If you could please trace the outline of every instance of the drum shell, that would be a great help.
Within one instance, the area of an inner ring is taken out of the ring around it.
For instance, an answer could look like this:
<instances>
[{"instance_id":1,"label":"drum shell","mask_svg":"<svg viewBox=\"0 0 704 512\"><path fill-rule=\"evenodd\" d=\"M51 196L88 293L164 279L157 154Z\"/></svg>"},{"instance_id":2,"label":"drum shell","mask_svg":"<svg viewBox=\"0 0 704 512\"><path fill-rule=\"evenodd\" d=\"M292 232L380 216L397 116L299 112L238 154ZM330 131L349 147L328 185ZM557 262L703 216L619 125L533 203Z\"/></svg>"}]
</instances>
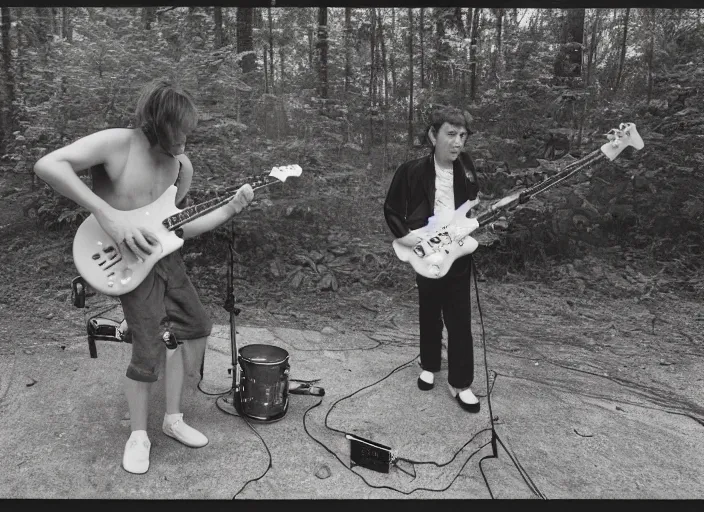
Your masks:
<instances>
[{"instance_id":1,"label":"drum shell","mask_svg":"<svg viewBox=\"0 0 704 512\"><path fill-rule=\"evenodd\" d=\"M284 349L268 345L255 344L242 347L239 351L238 361L240 368L240 405L242 414L252 419L265 422L277 421L286 414L288 407L288 394L289 383L288 378L290 370L289 355Z\"/></svg>"}]
</instances>

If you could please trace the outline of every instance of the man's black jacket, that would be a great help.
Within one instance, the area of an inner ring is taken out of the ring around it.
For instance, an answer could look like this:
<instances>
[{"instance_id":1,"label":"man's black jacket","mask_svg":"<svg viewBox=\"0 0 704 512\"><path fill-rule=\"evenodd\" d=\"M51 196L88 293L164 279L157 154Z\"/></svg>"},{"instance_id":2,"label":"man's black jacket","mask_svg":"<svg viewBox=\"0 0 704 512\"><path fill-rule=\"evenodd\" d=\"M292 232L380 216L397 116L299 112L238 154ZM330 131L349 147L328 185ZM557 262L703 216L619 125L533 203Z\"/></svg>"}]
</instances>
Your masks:
<instances>
[{"instance_id":1,"label":"man's black jacket","mask_svg":"<svg viewBox=\"0 0 704 512\"><path fill-rule=\"evenodd\" d=\"M395 238L401 238L411 231L427 225L429 218L434 214L435 190L435 169L433 153L428 156L406 162L397 169L390 185L384 205L384 213L386 221ZM476 199L478 192L477 175L470 155L462 151L453 164L453 182L455 209L468 200ZM457 259L451 270L452 274L464 269L469 262L469 257L465 257Z\"/></svg>"}]
</instances>

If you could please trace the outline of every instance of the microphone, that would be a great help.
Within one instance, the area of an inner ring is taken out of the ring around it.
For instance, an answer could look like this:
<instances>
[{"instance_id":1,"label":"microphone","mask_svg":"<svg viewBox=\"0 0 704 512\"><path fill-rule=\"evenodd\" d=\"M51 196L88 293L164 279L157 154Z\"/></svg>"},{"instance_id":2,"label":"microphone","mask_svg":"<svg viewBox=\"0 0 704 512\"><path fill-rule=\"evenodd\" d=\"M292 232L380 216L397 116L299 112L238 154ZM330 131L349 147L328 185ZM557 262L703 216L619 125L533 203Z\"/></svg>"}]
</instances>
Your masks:
<instances>
[{"instance_id":1,"label":"microphone","mask_svg":"<svg viewBox=\"0 0 704 512\"><path fill-rule=\"evenodd\" d=\"M291 394L300 395L323 396L326 394L324 388L316 386L312 386L308 383L290 382L288 392Z\"/></svg>"}]
</instances>

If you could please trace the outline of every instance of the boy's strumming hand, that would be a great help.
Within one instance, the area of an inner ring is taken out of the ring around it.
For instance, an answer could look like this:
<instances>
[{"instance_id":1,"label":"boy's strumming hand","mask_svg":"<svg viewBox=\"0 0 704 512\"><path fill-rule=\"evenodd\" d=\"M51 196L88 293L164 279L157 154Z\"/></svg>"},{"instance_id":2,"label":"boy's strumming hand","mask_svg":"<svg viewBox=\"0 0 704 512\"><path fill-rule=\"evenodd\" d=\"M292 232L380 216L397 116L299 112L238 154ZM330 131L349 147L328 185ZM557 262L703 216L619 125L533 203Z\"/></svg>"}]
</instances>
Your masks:
<instances>
[{"instance_id":1,"label":"boy's strumming hand","mask_svg":"<svg viewBox=\"0 0 704 512\"><path fill-rule=\"evenodd\" d=\"M126 215L115 209L108 212L102 212L96 215L97 220L103 229L118 245L123 252L126 250L133 255L144 260L155 251L159 243L157 238L146 229L138 227L128 220Z\"/></svg>"}]
</instances>

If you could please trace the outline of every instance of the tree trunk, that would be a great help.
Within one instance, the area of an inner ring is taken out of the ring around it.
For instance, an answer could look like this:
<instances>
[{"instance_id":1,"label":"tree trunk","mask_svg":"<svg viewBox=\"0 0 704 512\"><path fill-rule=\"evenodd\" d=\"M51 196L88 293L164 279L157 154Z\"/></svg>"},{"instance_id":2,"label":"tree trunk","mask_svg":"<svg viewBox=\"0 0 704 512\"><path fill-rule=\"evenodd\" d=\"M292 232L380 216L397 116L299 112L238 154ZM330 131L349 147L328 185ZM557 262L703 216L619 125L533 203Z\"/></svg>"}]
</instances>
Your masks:
<instances>
[{"instance_id":1,"label":"tree trunk","mask_svg":"<svg viewBox=\"0 0 704 512\"><path fill-rule=\"evenodd\" d=\"M413 15L412 8L408 8L409 28L409 45L408 49L409 61L409 91L408 114L408 137L409 145L413 147L414 141L414 131L413 127L414 113L413 83L414 83L413 58ZM422 19L422 14L423 10L421 8L421 21ZM421 54L421 60L422 58L422 52Z\"/></svg>"},{"instance_id":2,"label":"tree trunk","mask_svg":"<svg viewBox=\"0 0 704 512\"><path fill-rule=\"evenodd\" d=\"M319 7L318 12L318 38L319 60L319 75L320 97L324 98L328 98L328 37L327 14L327 7Z\"/></svg>"},{"instance_id":3,"label":"tree trunk","mask_svg":"<svg viewBox=\"0 0 704 512\"><path fill-rule=\"evenodd\" d=\"M372 8L370 11L370 61L369 96L369 151L371 152L374 142L374 119L376 108L376 71L377 67L376 50L376 9Z\"/></svg>"},{"instance_id":4,"label":"tree trunk","mask_svg":"<svg viewBox=\"0 0 704 512\"><path fill-rule=\"evenodd\" d=\"M464 38L465 42L467 40L467 36L470 36L470 44L466 46L464 57L467 63L471 62L470 56L471 46L471 40L473 12L473 8L467 8L466 19L466 27L463 28ZM462 100L464 101L467 96L468 82L468 71L463 69L462 74ZM462 68L466 68L465 64Z\"/></svg>"},{"instance_id":5,"label":"tree trunk","mask_svg":"<svg viewBox=\"0 0 704 512\"><path fill-rule=\"evenodd\" d=\"M591 85L591 75L592 69L596 61L596 55L598 44L598 27L600 22L601 10L597 7L595 14L595 18L592 24L592 28L589 47L587 67L586 84L587 87Z\"/></svg>"},{"instance_id":6,"label":"tree trunk","mask_svg":"<svg viewBox=\"0 0 704 512\"><path fill-rule=\"evenodd\" d=\"M380 42L381 50L381 61L383 72L384 96L384 105L385 109L388 108L389 87L388 86L388 70L386 49L383 26L383 21L382 17L379 12L377 15L378 27L378 37Z\"/></svg>"},{"instance_id":7,"label":"tree trunk","mask_svg":"<svg viewBox=\"0 0 704 512\"><path fill-rule=\"evenodd\" d=\"M15 12L18 23L17 24L16 36L17 46L17 59L18 63L17 72L18 70L17 77L21 81L24 76L24 52L27 39L25 34L24 36L24 27L22 21L23 7L18 7Z\"/></svg>"},{"instance_id":8,"label":"tree trunk","mask_svg":"<svg viewBox=\"0 0 704 512\"><path fill-rule=\"evenodd\" d=\"M371 8L370 13L371 20L370 25L371 29L370 34L370 71L369 88L370 110L370 118L376 102L375 91L376 56L376 32L374 28L376 24L376 10ZM373 128L370 124L370 129L373 134Z\"/></svg>"},{"instance_id":9,"label":"tree trunk","mask_svg":"<svg viewBox=\"0 0 704 512\"><path fill-rule=\"evenodd\" d=\"M392 18L391 33L390 42L391 40L390 56L390 60L389 62L391 70L392 84L392 90L394 95L396 94L396 90L397 80L395 60L396 48L395 41L396 43L396 17L395 8L392 7L391 12Z\"/></svg>"},{"instance_id":10,"label":"tree trunk","mask_svg":"<svg viewBox=\"0 0 704 512\"><path fill-rule=\"evenodd\" d=\"M48 63L49 45L49 39L48 35L50 30L50 21L48 8L35 7L38 21L36 33L37 39L40 49L41 62L45 67Z\"/></svg>"},{"instance_id":11,"label":"tree trunk","mask_svg":"<svg viewBox=\"0 0 704 512\"><path fill-rule=\"evenodd\" d=\"M152 24L156 19L156 7L144 7L142 12L142 16L143 24L145 30L150 30Z\"/></svg>"},{"instance_id":12,"label":"tree trunk","mask_svg":"<svg viewBox=\"0 0 704 512\"><path fill-rule=\"evenodd\" d=\"M236 16L237 18L237 52L240 53L248 51L253 51L253 34L254 8L250 8L238 7ZM256 56L253 54L249 54L241 60L241 69L245 74L256 70Z\"/></svg>"},{"instance_id":13,"label":"tree trunk","mask_svg":"<svg viewBox=\"0 0 704 512\"><path fill-rule=\"evenodd\" d=\"M345 55L345 93L349 92L352 76L352 29L351 16L352 8L346 7L345 10L345 31L344 35Z\"/></svg>"},{"instance_id":14,"label":"tree trunk","mask_svg":"<svg viewBox=\"0 0 704 512\"><path fill-rule=\"evenodd\" d=\"M384 98L383 111L383 122L384 142L383 161L382 170L387 168L388 144L388 111L389 97L388 74L388 70L385 40L383 26L383 18L380 11L377 13L378 33L378 39L380 43L381 53L381 64L383 75Z\"/></svg>"},{"instance_id":15,"label":"tree trunk","mask_svg":"<svg viewBox=\"0 0 704 512\"><path fill-rule=\"evenodd\" d=\"M269 75L267 61L267 49L265 48L261 51L263 51L263 60L264 82L264 89L265 93L269 94Z\"/></svg>"},{"instance_id":16,"label":"tree trunk","mask_svg":"<svg viewBox=\"0 0 704 512\"><path fill-rule=\"evenodd\" d=\"M585 8L576 8L567 10L563 23L559 50L554 63L554 73L556 77L580 77L582 65L582 43L584 39L584 26Z\"/></svg>"},{"instance_id":17,"label":"tree trunk","mask_svg":"<svg viewBox=\"0 0 704 512\"><path fill-rule=\"evenodd\" d=\"M273 33L272 18L271 7L268 7L268 15L269 37L269 64L270 70L269 74L270 78L271 92L274 93L274 58L273 37Z\"/></svg>"},{"instance_id":18,"label":"tree trunk","mask_svg":"<svg viewBox=\"0 0 704 512\"><path fill-rule=\"evenodd\" d=\"M601 9L597 8L593 19L588 54L586 81L585 82L587 91L590 85L592 69L596 61L596 54L598 39L598 26L600 22L601 14ZM579 121L579 128L575 147L580 148L582 144L583 130L585 124L588 116L590 100L591 100L590 95L586 94L584 98L584 105L582 115Z\"/></svg>"},{"instance_id":19,"label":"tree trunk","mask_svg":"<svg viewBox=\"0 0 704 512\"><path fill-rule=\"evenodd\" d=\"M312 70L314 69L313 61L313 57L314 51L313 53L314 44L313 39L314 35L314 31L312 27L308 27L308 34L309 50L308 55L309 65L309 69Z\"/></svg>"},{"instance_id":20,"label":"tree trunk","mask_svg":"<svg viewBox=\"0 0 704 512\"><path fill-rule=\"evenodd\" d=\"M10 42L11 20L11 13L9 7L0 7L0 39L2 43L2 67L4 75L2 82L3 89L2 94L0 127L0 147L3 153L6 153L7 143L10 141L13 130L14 110L13 104L14 100L14 78L12 66L12 56Z\"/></svg>"},{"instance_id":21,"label":"tree trunk","mask_svg":"<svg viewBox=\"0 0 704 512\"><path fill-rule=\"evenodd\" d=\"M282 94L286 92L285 81L284 83L285 77L284 73L285 69L284 62L284 46L280 44L279 47L279 90Z\"/></svg>"},{"instance_id":22,"label":"tree trunk","mask_svg":"<svg viewBox=\"0 0 704 512\"><path fill-rule=\"evenodd\" d=\"M51 7L51 32L52 36L57 35L59 35L59 26L57 18L58 10L57 8L53 7Z\"/></svg>"},{"instance_id":23,"label":"tree trunk","mask_svg":"<svg viewBox=\"0 0 704 512\"><path fill-rule=\"evenodd\" d=\"M436 21L436 27L435 42L436 52L434 76L436 77L436 83L438 88L443 89L448 86L448 75L449 49L447 43L444 42L445 34L445 25L444 21L445 9L441 8L435 11Z\"/></svg>"},{"instance_id":24,"label":"tree trunk","mask_svg":"<svg viewBox=\"0 0 704 512\"><path fill-rule=\"evenodd\" d=\"M471 38L470 61L470 100L473 104L476 98L477 70L477 58L479 23L480 17L482 12L481 8L475 8L472 23Z\"/></svg>"},{"instance_id":25,"label":"tree trunk","mask_svg":"<svg viewBox=\"0 0 704 512\"><path fill-rule=\"evenodd\" d=\"M654 46L655 20L656 12L655 8L649 8L649 15L650 38L647 57L648 73L647 100L646 105L649 105L652 97L653 75L653 62Z\"/></svg>"},{"instance_id":26,"label":"tree trunk","mask_svg":"<svg viewBox=\"0 0 704 512\"><path fill-rule=\"evenodd\" d=\"M497 8L493 9L496 19L496 48L492 54L491 73L493 77L495 77L498 83L499 78L501 63L502 33L502 31L504 8Z\"/></svg>"},{"instance_id":27,"label":"tree trunk","mask_svg":"<svg viewBox=\"0 0 704 512\"><path fill-rule=\"evenodd\" d=\"M464 34L464 24L462 14L462 8L460 7L455 7L454 14L455 21L454 22L456 27L460 34Z\"/></svg>"},{"instance_id":28,"label":"tree trunk","mask_svg":"<svg viewBox=\"0 0 704 512\"><path fill-rule=\"evenodd\" d=\"M61 37L66 39L70 44L72 41L72 27L70 21L69 8L65 7L62 7L62 26Z\"/></svg>"},{"instance_id":29,"label":"tree trunk","mask_svg":"<svg viewBox=\"0 0 704 512\"><path fill-rule=\"evenodd\" d=\"M618 69L618 73L615 86L613 92L616 93L620 87L623 70L625 59L629 17L630 12L630 8L626 8L624 19L623 27L623 36L621 44L621 50Z\"/></svg>"},{"instance_id":30,"label":"tree trunk","mask_svg":"<svg viewBox=\"0 0 704 512\"><path fill-rule=\"evenodd\" d=\"M225 46L225 41L223 29L222 14L222 6L214 6L214 48L217 49Z\"/></svg>"},{"instance_id":31,"label":"tree trunk","mask_svg":"<svg viewBox=\"0 0 704 512\"><path fill-rule=\"evenodd\" d=\"M424 37L424 33L425 23L424 18L425 8L420 8L419 31L420 55L420 83L421 89L425 89L425 78L424 55L425 50ZM410 13L409 16L413 16Z\"/></svg>"}]
</instances>

